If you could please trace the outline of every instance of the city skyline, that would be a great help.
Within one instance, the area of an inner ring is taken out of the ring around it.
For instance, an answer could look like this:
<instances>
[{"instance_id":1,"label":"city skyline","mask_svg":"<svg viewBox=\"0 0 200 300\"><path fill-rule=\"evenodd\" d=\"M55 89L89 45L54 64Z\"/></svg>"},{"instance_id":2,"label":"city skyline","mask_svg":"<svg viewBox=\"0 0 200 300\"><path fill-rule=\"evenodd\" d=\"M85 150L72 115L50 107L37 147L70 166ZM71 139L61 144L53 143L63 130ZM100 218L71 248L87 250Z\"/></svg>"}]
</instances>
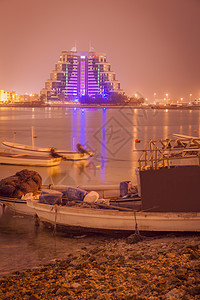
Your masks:
<instances>
[{"instance_id":1,"label":"city skyline","mask_svg":"<svg viewBox=\"0 0 200 300\"><path fill-rule=\"evenodd\" d=\"M199 56L200 48L199 30L200 26L199 16L200 8L200 2L196 0L171 0L167 1L161 0L144 0L138 1L134 0L116 1L95 1L87 0L83 2L79 0L74 3L62 0L55 1L28 1L0 0L1 15L0 24L0 33L2 44L0 48L0 89L10 91L14 90L18 93L39 93L50 73L59 53L66 49L70 49L76 44L78 49L88 50L90 44L95 48L96 52L105 52L115 72L123 90L131 97L136 91L152 101L156 92L157 98L163 98L166 93L170 98L189 100L190 97L196 98L200 97L200 76L199 72L200 64Z\"/></svg>"},{"instance_id":2,"label":"city skyline","mask_svg":"<svg viewBox=\"0 0 200 300\"><path fill-rule=\"evenodd\" d=\"M120 89L120 82L116 79L116 75L111 68L111 64L107 60L106 53L96 53L93 47L90 47L89 51L77 51L77 47L73 47L70 51L63 51L60 53L59 60L56 62L55 67L50 73L50 78L45 83L45 87L41 91L41 96L44 98L45 102L50 101L56 101L60 100L62 101L77 100L83 97L96 97L100 96L104 99L109 96L110 92L114 92L124 94L124 91Z\"/></svg>"}]
</instances>

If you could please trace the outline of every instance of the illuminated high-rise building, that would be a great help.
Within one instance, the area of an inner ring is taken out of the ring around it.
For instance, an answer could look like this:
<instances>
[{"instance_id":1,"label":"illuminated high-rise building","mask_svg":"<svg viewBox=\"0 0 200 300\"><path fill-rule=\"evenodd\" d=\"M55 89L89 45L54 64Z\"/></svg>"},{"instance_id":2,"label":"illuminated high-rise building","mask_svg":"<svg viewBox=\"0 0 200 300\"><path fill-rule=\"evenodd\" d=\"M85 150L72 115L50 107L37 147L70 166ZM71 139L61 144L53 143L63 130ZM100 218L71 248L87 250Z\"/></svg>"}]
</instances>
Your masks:
<instances>
[{"instance_id":1,"label":"illuminated high-rise building","mask_svg":"<svg viewBox=\"0 0 200 300\"><path fill-rule=\"evenodd\" d=\"M87 96L91 97L100 96L107 97L109 93L115 92L123 94L124 92L120 88L120 82L116 79L116 75L111 69L111 65L106 60L106 55L102 53L97 55L92 49L88 52L77 52L75 47L70 51L62 51L59 59L55 66L55 70L50 73L50 79L47 80L45 84L45 88L41 90L41 94L45 99L46 101L61 100L73 100L78 99L83 96Z\"/></svg>"}]
</instances>

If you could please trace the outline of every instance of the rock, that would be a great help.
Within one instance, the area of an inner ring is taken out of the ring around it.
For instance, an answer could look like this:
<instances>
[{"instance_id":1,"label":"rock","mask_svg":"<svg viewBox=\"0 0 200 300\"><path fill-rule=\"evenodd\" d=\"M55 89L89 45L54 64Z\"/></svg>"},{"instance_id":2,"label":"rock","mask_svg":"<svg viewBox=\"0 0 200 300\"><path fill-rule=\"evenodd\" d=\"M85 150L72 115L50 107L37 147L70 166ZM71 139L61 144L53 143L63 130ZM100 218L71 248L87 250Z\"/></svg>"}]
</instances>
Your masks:
<instances>
[{"instance_id":1,"label":"rock","mask_svg":"<svg viewBox=\"0 0 200 300\"><path fill-rule=\"evenodd\" d=\"M60 295L62 292L63 291L59 288L56 292L55 294L58 295Z\"/></svg>"},{"instance_id":2,"label":"rock","mask_svg":"<svg viewBox=\"0 0 200 300\"><path fill-rule=\"evenodd\" d=\"M92 250L88 244L88 251L83 250L79 253L66 255L66 259L48 265L36 270L28 270L24 273L15 272L12 276L0 281L0 299L4 300L9 299L27 299L31 296L30 292L38 299L94 299L102 300L111 299L142 300L146 299L151 300L163 299L168 300L189 299L199 299L200 289L200 259L191 260L190 257L192 251L200 258L200 244L196 237L167 237L161 238L159 237L134 244L127 244L125 239L120 239L102 242L99 247L95 246ZM161 252L159 251L162 246L167 247ZM189 243L192 247L186 248ZM152 252L158 255L152 255Z\"/></svg>"},{"instance_id":3,"label":"rock","mask_svg":"<svg viewBox=\"0 0 200 300\"><path fill-rule=\"evenodd\" d=\"M131 235L127 238L127 243L130 244L138 243L139 242L143 240L143 238L139 233L135 233Z\"/></svg>"},{"instance_id":4,"label":"rock","mask_svg":"<svg viewBox=\"0 0 200 300\"><path fill-rule=\"evenodd\" d=\"M31 295L29 298L29 300L37 300L38 299L35 295Z\"/></svg>"},{"instance_id":5,"label":"rock","mask_svg":"<svg viewBox=\"0 0 200 300\"><path fill-rule=\"evenodd\" d=\"M29 300L37 300L38 299L35 295L31 295L29 298Z\"/></svg>"},{"instance_id":6,"label":"rock","mask_svg":"<svg viewBox=\"0 0 200 300\"><path fill-rule=\"evenodd\" d=\"M105 294L98 295L96 299L97 300L105 300L110 298L108 294L104 293Z\"/></svg>"},{"instance_id":7,"label":"rock","mask_svg":"<svg viewBox=\"0 0 200 300\"><path fill-rule=\"evenodd\" d=\"M77 290L81 290L81 285L78 283L75 282L71 284L71 286L72 288Z\"/></svg>"},{"instance_id":8,"label":"rock","mask_svg":"<svg viewBox=\"0 0 200 300\"><path fill-rule=\"evenodd\" d=\"M182 297L182 296L176 288L173 289L166 294L165 296L166 298L164 299L169 300L181 299Z\"/></svg>"}]
</instances>

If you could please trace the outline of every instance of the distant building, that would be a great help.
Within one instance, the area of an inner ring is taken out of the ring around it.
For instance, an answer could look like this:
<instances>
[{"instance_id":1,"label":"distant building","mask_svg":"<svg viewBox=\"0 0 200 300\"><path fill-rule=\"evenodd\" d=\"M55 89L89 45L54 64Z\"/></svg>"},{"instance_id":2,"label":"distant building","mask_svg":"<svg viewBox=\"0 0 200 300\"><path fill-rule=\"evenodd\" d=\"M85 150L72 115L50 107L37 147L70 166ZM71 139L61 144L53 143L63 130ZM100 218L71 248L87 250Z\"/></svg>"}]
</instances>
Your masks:
<instances>
[{"instance_id":1,"label":"distant building","mask_svg":"<svg viewBox=\"0 0 200 300\"><path fill-rule=\"evenodd\" d=\"M200 106L200 97L199 99L195 99L192 103L193 105L197 105Z\"/></svg>"},{"instance_id":2,"label":"distant building","mask_svg":"<svg viewBox=\"0 0 200 300\"><path fill-rule=\"evenodd\" d=\"M29 103L39 101L40 99L38 94L17 94L13 91L9 92L9 91L0 90L0 103L3 104L21 103Z\"/></svg>"},{"instance_id":3,"label":"distant building","mask_svg":"<svg viewBox=\"0 0 200 300\"><path fill-rule=\"evenodd\" d=\"M116 75L111 69L111 65L107 62L105 54L96 54L92 48L89 52L77 52L75 47L70 51L62 51L59 59L55 66L55 70L50 73L50 79L46 80L45 87L41 91L41 97L47 101L52 101L56 100L67 101L78 99L83 96L87 96L92 97L101 96L106 97L110 92L125 93L120 88L120 82L116 79Z\"/></svg>"},{"instance_id":4,"label":"distant building","mask_svg":"<svg viewBox=\"0 0 200 300\"><path fill-rule=\"evenodd\" d=\"M15 102L15 92L13 91L9 92L2 90L0 90L0 101L2 104L5 103L11 103Z\"/></svg>"},{"instance_id":5,"label":"distant building","mask_svg":"<svg viewBox=\"0 0 200 300\"><path fill-rule=\"evenodd\" d=\"M29 94L25 93L27 94L16 94L15 98L15 102L24 103L36 102L40 100L39 97L39 95L37 94Z\"/></svg>"},{"instance_id":6,"label":"distant building","mask_svg":"<svg viewBox=\"0 0 200 300\"><path fill-rule=\"evenodd\" d=\"M4 90L0 90L0 101L1 103L5 103L6 102Z\"/></svg>"}]
</instances>

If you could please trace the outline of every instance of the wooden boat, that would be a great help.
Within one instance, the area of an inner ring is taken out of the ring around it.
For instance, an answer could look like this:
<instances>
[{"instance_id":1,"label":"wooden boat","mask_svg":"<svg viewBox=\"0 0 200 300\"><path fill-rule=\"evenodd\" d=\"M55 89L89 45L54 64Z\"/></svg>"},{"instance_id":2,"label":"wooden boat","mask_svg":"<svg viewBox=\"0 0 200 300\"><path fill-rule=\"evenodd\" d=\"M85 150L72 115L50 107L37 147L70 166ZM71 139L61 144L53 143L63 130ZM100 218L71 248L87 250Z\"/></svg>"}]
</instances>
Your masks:
<instances>
[{"instance_id":1,"label":"wooden boat","mask_svg":"<svg viewBox=\"0 0 200 300\"><path fill-rule=\"evenodd\" d=\"M199 180L200 176L200 158L199 145L194 145L193 139L186 144L179 139L173 140L166 139L166 140L150 141L139 160L139 168L137 169L138 187L138 196L141 197L140 206L137 199L130 199L133 205L131 209L110 206L98 208L67 206L63 206L44 204L37 201L28 201L28 206L34 208L39 218L43 221L58 225L83 228L94 230L108 230L131 231L135 230L146 231L167 231L200 232L200 204L198 196L200 192ZM177 165L176 160L185 160L196 159L197 163L194 165ZM124 199L118 197L115 201L123 201ZM177 148L180 153L177 156ZM95 190L99 190L97 186Z\"/></svg>"},{"instance_id":2,"label":"wooden boat","mask_svg":"<svg viewBox=\"0 0 200 300\"><path fill-rule=\"evenodd\" d=\"M56 158L45 156L40 156L24 154L19 154L8 152L0 152L0 164L13 165L21 165L30 166L49 167L56 166L60 164L62 159L61 157Z\"/></svg>"},{"instance_id":3,"label":"wooden boat","mask_svg":"<svg viewBox=\"0 0 200 300\"><path fill-rule=\"evenodd\" d=\"M4 205L13 211L20 214L27 215L34 215L35 213L34 209L31 208L27 206L27 201L24 199L20 199L16 198L6 197L0 196L0 204Z\"/></svg>"},{"instance_id":4,"label":"wooden boat","mask_svg":"<svg viewBox=\"0 0 200 300\"><path fill-rule=\"evenodd\" d=\"M66 160L72 161L76 161L85 160L92 156L94 154L91 152L86 152L82 153L78 151L72 151L56 149L50 147L48 148L37 147L33 145L27 145L10 142L4 141L2 143L4 146L16 151L37 155L43 155L47 156L51 154L52 149L55 151L53 152L61 156Z\"/></svg>"},{"instance_id":5,"label":"wooden boat","mask_svg":"<svg viewBox=\"0 0 200 300\"><path fill-rule=\"evenodd\" d=\"M120 194L119 185L99 185L91 186L93 185L89 185L87 186L79 186L78 188L84 189L88 192L96 190L100 196L100 198L104 197L104 199L110 199L111 206L112 205L113 205L120 207L130 208L134 205L135 207L136 203L140 206L140 199L136 196L137 197L128 198L124 198L120 197ZM5 205L7 206L15 212L21 214L28 214L33 215L35 214L35 210L27 206L27 201L26 199L22 199L6 197L0 196L0 203ZM51 191L63 191L65 190L69 187L65 185L50 185L48 186L43 186L42 190L47 188ZM38 197L39 199L39 195L38 193ZM37 199L36 202L38 201Z\"/></svg>"},{"instance_id":6,"label":"wooden boat","mask_svg":"<svg viewBox=\"0 0 200 300\"><path fill-rule=\"evenodd\" d=\"M115 209L99 209L89 208L73 207L42 204L35 200L28 200L27 203L29 207L34 209L40 220L54 225L58 225L92 230L93 231L98 230L132 231L136 230L145 231L194 231L200 232L200 212L196 213L154 212L148 212L132 210L127 211L123 211Z\"/></svg>"},{"instance_id":7,"label":"wooden boat","mask_svg":"<svg viewBox=\"0 0 200 300\"><path fill-rule=\"evenodd\" d=\"M200 173L200 163L198 147L194 149L194 144L190 142L186 152L183 144L183 150L179 156L173 155L173 148L180 150L180 143L172 140L162 140L157 142L153 141L149 141L149 146L139 159L139 168L137 169L138 185L138 195L124 198L120 196L120 185L104 186L78 186L87 191L98 191L100 198L106 199L110 199L109 205L98 203L93 206L87 206L81 205L84 201L78 201L79 205L72 206L64 203L62 205L41 203L37 200L28 199L27 204L38 216L41 221L72 228L78 228L96 231L131 231L135 230L146 231L163 231L200 232L200 204L198 196L200 191L199 183ZM192 159L197 157L198 165L187 165L177 166L171 162L181 159ZM62 191L66 190L67 186L49 186L50 189Z\"/></svg>"}]
</instances>

